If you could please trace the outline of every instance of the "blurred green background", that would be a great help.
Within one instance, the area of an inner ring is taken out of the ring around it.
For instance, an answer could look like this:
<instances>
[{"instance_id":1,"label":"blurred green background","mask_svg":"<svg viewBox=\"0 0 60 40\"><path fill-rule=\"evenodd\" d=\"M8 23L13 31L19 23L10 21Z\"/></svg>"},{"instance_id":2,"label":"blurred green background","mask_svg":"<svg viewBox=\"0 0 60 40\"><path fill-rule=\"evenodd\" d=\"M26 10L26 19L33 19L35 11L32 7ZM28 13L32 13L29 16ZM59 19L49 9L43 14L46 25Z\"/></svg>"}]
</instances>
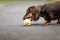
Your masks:
<instances>
[{"instance_id":1,"label":"blurred green background","mask_svg":"<svg viewBox=\"0 0 60 40\"><path fill-rule=\"evenodd\" d=\"M51 2L60 1L58 0L0 0L0 5L3 4L14 2L19 2L23 1L21 2L26 1L30 1L28 2L33 1L40 1Z\"/></svg>"}]
</instances>

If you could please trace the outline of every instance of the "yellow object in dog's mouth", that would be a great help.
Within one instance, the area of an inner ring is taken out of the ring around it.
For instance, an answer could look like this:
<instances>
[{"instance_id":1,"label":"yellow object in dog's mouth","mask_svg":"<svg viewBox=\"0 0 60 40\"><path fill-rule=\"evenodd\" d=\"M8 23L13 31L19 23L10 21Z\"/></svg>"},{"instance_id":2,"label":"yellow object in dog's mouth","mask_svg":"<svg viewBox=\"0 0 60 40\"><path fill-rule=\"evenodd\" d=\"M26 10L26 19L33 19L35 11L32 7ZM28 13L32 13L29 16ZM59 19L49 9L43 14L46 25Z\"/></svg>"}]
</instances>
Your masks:
<instances>
[{"instance_id":1,"label":"yellow object in dog's mouth","mask_svg":"<svg viewBox=\"0 0 60 40\"><path fill-rule=\"evenodd\" d=\"M28 19L25 19L24 24L26 26L30 26L32 23L33 22Z\"/></svg>"}]
</instances>

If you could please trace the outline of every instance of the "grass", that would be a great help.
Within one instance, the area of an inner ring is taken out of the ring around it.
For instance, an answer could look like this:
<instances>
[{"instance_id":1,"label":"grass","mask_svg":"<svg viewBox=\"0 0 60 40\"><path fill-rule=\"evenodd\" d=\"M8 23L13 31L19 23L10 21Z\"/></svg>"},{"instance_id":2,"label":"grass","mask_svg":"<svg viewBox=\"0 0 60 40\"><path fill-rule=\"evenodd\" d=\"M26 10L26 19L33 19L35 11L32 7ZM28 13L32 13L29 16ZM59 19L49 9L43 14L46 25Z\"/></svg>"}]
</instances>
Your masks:
<instances>
[{"instance_id":1,"label":"grass","mask_svg":"<svg viewBox=\"0 0 60 40\"><path fill-rule=\"evenodd\" d=\"M53 2L60 1L60 0L45 0L48 2Z\"/></svg>"},{"instance_id":2,"label":"grass","mask_svg":"<svg viewBox=\"0 0 60 40\"><path fill-rule=\"evenodd\" d=\"M18 2L21 1L19 2L24 1L34 1L32 0L0 0L0 4L4 4L14 2Z\"/></svg>"},{"instance_id":3,"label":"grass","mask_svg":"<svg viewBox=\"0 0 60 40\"><path fill-rule=\"evenodd\" d=\"M21 1L19 2L24 1L35 1L33 0L0 0L0 5L9 3L14 2L18 2ZM54 2L59 0L44 0L47 2ZM38 0L34 0L36 1Z\"/></svg>"}]
</instances>

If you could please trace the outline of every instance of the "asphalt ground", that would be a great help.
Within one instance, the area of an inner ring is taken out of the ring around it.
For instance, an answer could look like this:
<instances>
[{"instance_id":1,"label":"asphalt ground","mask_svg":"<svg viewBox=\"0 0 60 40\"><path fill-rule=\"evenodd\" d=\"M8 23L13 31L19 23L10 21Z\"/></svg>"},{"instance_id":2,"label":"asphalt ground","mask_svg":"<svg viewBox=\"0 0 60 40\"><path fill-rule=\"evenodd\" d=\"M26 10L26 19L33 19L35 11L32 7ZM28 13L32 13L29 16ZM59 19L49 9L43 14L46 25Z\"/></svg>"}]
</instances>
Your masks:
<instances>
[{"instance_id":1,"label":"asphalt ground","mask_svg":"<svg viewBox=\"0 0 60 40\"><path fill-rule=\"evenodd\" d=\"M42 5L46 3L44 2L39 1L29 2L25 1L23 2L9 3L1 7L0 5L0 40L60 40L60 24L56 24L57 21L55 20L56 21L52 21L52 23L50 25L46 26L43 24L45 22L43 18L41 18L37 21L32 23L32 25L30 26L24 26L22 18L26 12L26 10L29 6L36 5Z\"/></svg>"}]
</instances>

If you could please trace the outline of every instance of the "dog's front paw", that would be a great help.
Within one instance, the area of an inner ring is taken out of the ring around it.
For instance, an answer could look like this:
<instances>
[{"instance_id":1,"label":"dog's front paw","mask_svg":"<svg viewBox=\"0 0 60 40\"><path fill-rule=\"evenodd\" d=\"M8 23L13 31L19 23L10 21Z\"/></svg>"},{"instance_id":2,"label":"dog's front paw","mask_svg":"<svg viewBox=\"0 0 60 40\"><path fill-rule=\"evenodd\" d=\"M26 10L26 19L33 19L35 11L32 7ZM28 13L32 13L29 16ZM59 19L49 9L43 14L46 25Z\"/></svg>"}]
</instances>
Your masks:
<instances>
[{"instance_id":1,"label":"dog's front paw","mask_svg":"<svg viewBox=\"0 0 60 40\"><path fill-rule=\"evenodd\" d=\"M45 22L44 25L46 26L51 24L51 22Z\"/></svg>"}]
</instances>

